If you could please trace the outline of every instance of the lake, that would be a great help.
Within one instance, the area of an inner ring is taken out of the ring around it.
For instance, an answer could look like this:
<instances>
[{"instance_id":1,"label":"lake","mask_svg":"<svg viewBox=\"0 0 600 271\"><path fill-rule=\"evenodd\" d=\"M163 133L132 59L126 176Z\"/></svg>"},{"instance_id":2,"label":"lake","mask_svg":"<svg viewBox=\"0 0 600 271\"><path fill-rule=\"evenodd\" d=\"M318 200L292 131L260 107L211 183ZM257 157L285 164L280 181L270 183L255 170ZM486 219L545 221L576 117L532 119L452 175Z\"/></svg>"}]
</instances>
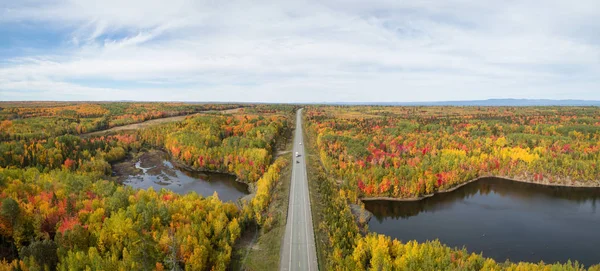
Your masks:
<instances>
[{"instance_id":1,"label":"lake","mask_svg":"<svg viewBox=\"0 0 600 271\"><path fill-rule=\"evenodd\" d=\"M569 259L576 260L588 266L600 262L600 211L597 206L600 202L600 188L552 187L494 178L486 178L466 185L454 191L440 194L418 201L409 202L387 201L365 201L365 208L374 214L368 225L370 231L385 234L404 241L415 240L420 242L438 239L443 243L453 247L464 247L470 252L480 253L501 262L506 260L536 262L543 261L547 263L565 262Z\"/></svg>"},{"instance_id":2,"label":"lake","mask_svg":"<svg viewBox=\"0 0 600 271\"><path fill-rule=\"evenodd\" d=\"M130 175L124 178L123 183L132 187L137 188L146 189L152 187L157 191L163 188L168 189L180 194L184 194L193 191L206 197L211 196L216 191L219 197L223 201L236 201L245 195L249 194L247 185L243 183L235 181L236 177L228 174L195 172L189 171L175 166L169 161L164 158L157 159L156 156L146 159L142 156L140 160L134 164L139 173Z\"/></svg>"}]
</instances>

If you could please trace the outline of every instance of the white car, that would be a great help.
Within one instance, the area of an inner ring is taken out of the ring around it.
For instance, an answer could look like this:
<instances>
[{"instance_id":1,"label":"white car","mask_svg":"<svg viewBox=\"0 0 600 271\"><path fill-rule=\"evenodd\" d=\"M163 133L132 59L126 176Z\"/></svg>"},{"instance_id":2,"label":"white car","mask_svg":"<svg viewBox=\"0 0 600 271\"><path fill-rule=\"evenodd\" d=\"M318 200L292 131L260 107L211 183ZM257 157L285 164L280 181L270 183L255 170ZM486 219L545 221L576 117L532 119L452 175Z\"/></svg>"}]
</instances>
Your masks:
<instances>
[{"instance_id":1,"label":"white car","mask_svg":"<svg viewBox=\"0 0 600 271\"><path fill-rule=\"evenodd\" d=\"M300 142L299 145L302 145L302 142Z\"/></svg>"},{"instance_id":2,"label":"white car","mask_svg":"<svg viewBox=\"0 0 600 271\"><path fill-rule=\"evenodd\" d=\"M295 155L296 157L300 157L300 156L299 152L296 152Z\"/></svg>"}]
</instances>

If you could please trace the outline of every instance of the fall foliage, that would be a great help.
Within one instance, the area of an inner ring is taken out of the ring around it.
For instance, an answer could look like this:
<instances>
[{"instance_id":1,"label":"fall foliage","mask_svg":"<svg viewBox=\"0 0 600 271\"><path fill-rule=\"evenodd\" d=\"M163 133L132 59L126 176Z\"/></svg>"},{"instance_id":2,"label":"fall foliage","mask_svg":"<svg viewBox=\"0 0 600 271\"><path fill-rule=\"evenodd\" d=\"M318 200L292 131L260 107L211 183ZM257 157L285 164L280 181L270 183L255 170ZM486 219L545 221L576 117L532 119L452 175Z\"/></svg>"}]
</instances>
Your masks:
<instances>
[{"instance_id":1,"label":"fall foliage","mask_svg":"<svg viewBox=\"0 0 600 271\"><path fill-rule=\"evenodd\" d=\"M239 210L233 203L223 203L216 196L204 198L194 193L179 195L170 191L136 190L112 182L78 174L64 170L54 170L44 174L34 168L24 169L0 169L2 206L0 225L3 237L13 240L19 252L20 259L30 268L56 267L60 270L82 270L87 266L95 270L115 270L120 268L141 269L152 269L158 265L170 268L176 266L194 270L224 270L231 253L231 246L240 234ZM40 257L38 253L47 253L49 257Z\"/></svg>"},{"instance_id":2,"label":"fall foliage","mask_svg":"<svg viewBox=\"0 0 600 271\"><path fill-rule=\"evenodd\" d=\"M0 139L5 140L38 139L67 134L82 134L128 124L142 122L147 120L171 116L184 115L211 110L222 110L240 107L239 105L227 104L196 104L174 103L144 103L110 102L87 103L83 102L0 102Z\"/></svg>"},{"instance_id":3,"label":"fall foliage","mask_svg":"<svg viewBox=\"0 0 600 271\"><path fill-rule=\"evenodd\" d=\"M195 169L233 173L244 181L256 182L265 171L271 161L273 148L276 140L289 124L289 115L267 114L256 115L246 114L237 114L226 116L200 116L188 119L179 123L165 124L138 131L139 140L145 143L166 149L175 158Z\"/></svg>"},{"instance_id":4,"label":"fall foliage","mask_svg":"<svg viewBox=\"0 0 600 271\"><path fill-rule=\"evenodd\" d=\"M364 120L376 117L353 113L353 111L377 112L374 108L353 108L317 107L307 111L307 118L312 122L304 122L310 129L307 137L309 154L319 152L327 159L311 162L311 180L317 188L310 192L315 193L319 199L314 216L320 222L316 232L319 254L326 270L600 270L600 265L586 267L576 262L556 263L497 262L480 254L470 253L464 249L452 248L435 241L420 243L413 241L405 243L381 234L374 233L362 234L357 224L357 219L350 210L349 204L356 202L357 194L358 182L353 186L348 180L340 181L339 176L351 177L353 175L339 175L342 161L348 165L354 163L358 164L358 169L368 169L380 174L379 184L389 185L384 176L387 168L385 163L389 158L384 155L383 163L374 165L353 160L361 154L364 159L370 156L368 149L363 154L359 146L385 134L374 128L355 119L358 118L370 124L377 120ZM325 136L339 137L353 135L344 141L345 145L335 141L330 146L322 141ZM337 151L339 161L329 157L332 150ZM415 157L423 156L423 148L412 153ZM463 155L462 150L452 150L451 154ZM400 110L395 108L382 108L383 112ZM365 178L360 189L364 189L368 184ZM420 138L420 142L426 142L428 138ZM424 152L429 153L434 149L432 144L432 148ZM325 115L333 112L340 115ZM329 172L323 166L328 167L333 171ZM424 112L435 108L424 108ZM388 179L391 186L396 183ZM419 167L416 162L413 167Z\"/></svg>"},{"instance_id":5,"label":"fall foliage","mask_svg":"<svg viewBox=\"0 0 600 271\"><path fill-rule=\"evenodd\" d=\"M265 211L266 211L271 199L272 191L276 185L280 178L280 173L282 169L289 164L289 160L285 157L281 157L276 160L269 168L265 173L256 183L256 195L252 199L251 203L254 215L257 223L262 224L269 223L269 221L273 219L267 213L265 216Z\"/></svg>"},{"instance_id":6,"label":"fall foliage","mask_svg":"<svg viewBox=\"0 0 600 271\"><path fill-rule=\"evenodd\" d=\"M0 270L19 267L24 270L81 270L85 269L98 270L226 270L230 261L233 243L238 239L245 224L253 221L260 225L268 224L271 216L265 212L270 201L273 188L279 180L279 172L290 162L283 158L271 161L278 137L288 127L293 107L260 105L237 114L207 114L188 118L180 122L161 124L133 132L120 132L109 136L82 137L66 134L35 136L24 136L15 130L1 131L8 134L0 144L0 244L13 252L0 265ZM193 169L225 172L237 175L240 180L256 184L256 198L238 203L224 203L215 195L205 198L194 193L180 195L170 191L136 190L113 181L111 164L124 159L131 153L154 148L165 149L177 160ZM77 112L85 109L95 112L103 108L112 112L131 112L135 114L151 111L159 104L141 104L101 103L98 107L85 104L56 103L55 107L68 107ZM31 118L50 118L63 111L42 103L27 104L32 109L12 108L11 114ZM204 105L190 108L208 108L221 109L220 105ZM164 104L169 108L188 108L188 105ZM11 127L4 121L1 127ZM87 116L97 116L90 112Z\"/></svg>"},{"instance_id":7,"label":"fall foliage","mask_svg":"<svg viewBox=\"0 0 600 271\"><path fill-rule=\"evenodd\" d=\"M410 198L445 190L480 176L499 176L547 184L600 186L600 110L596 107L344 107L324 107L310 107L306 114L310 131L316 135L320 158L327 170L343 182L352 198L365 197L379 197Z\"/></svg>"}]
</instances>

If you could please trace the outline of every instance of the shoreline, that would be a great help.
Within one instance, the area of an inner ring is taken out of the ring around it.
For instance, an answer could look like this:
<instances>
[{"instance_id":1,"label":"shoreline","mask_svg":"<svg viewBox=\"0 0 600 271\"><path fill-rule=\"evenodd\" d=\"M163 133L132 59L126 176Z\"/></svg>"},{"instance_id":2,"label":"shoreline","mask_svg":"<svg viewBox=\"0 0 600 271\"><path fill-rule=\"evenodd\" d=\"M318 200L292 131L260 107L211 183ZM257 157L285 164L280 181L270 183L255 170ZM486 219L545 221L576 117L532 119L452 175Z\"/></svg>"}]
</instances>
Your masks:
<instances>
[{"instance_id":1,"label":"shoreline","mask_svg":"<svg viewBox=\"0 0 600 271\"><path fill-rule=\"evenodd\" d=\"M220 171L218 170L196 169L190 166L185 164L179 160L175 158L167 151L161 148L157 150L159 150L167 155L169 161L175 166L186 170L191 172L200 173L207 174L205 173L219 174L223 174L235 177L235 181L246 185L248 194L245 197L256 194L256 188L254 183L247 182L238 177L237 175L229 172Z\"/></svg>"},{"instance_id":2,"label":"shoreline","mask_svg":"<svg viewBox=\"0 0 600 271\"><path fill-rule=\"evenodd\" d=\"M235 178L234 181L241 183L247 186L247 196L255 193L255 189L254 184L246 182L241 179L236 175L231 173L215 170L196 169L192 167L185 164L179 160L175 158L168 152L162 148L155 148L147 150L138 152L118 163L111 165L114 172L114 166L118 164L125 163L130 163L134 164L139 160L141 155L145 153L157 152L161 156L163 156L165 160L173 164L174 167L183 170L194 173L205 174L203 175L214 174L221 174L231 176ZM126 177L116 174L117 180L120 184L124 184L122 180L118 179L121 177Z\"/></svg>"},{"instance_id":3,"label":"shoreline","mask_svg":"<svg viewBox=\"0 0 600 271\"><path fill-rule=\"evenodd\" d=\"M217 170L197 169L194 168L185 164L179 160L175 158L168 152L162 149L159 150L164 153L168 156L168 161L172 163L176 167L192 172L205 174L209 173L216 174L223 174L235 177L235 181L239 183L245 184L247 186L248 194L246 196L255 194L256 190L253 183L246 182L241 179L235 174L227 172Z\"/></svg>"},{"instance_id":4,"label":"shoreline","mask_svg":"<svg viewBox=\"0 0 600 271\"><path fill-rule=\"evenodd\" d=\"M381 197L367 197L359 198L362 202L369 201L391 201L406 202L419 201L427 198L432 197L438 194L448 193L456 190L470 183L491 178L496 178L515 182L546 186L553 187L586 188L600 188L600 181L595 181L596 185L582 184L548 183L540 182L536 182L523 179L517 179L514 177L502 176L488 175L474 178L451 188L443 190L417 197L405 198Z\"/></svg>"},{"instance_id":5,"label":"shoreline","mask_svg":"<svg viewBox=\"0 0 600 271\"><path fill-rule=\"evenodd\" d=\"M235 181L239 183L241 183L247 185L249 195L254 193L255 191L253 183L246 182L241 179L236 175L232 173L222 171L214 170L200 169L196 169L183 163L177 159L170 157L170 153L169 155L170 159L168 159L174 166L185 170L188 171L196 173L209 174L220 174L227 175L235 177Z\"/></svg>"}]
</instances>

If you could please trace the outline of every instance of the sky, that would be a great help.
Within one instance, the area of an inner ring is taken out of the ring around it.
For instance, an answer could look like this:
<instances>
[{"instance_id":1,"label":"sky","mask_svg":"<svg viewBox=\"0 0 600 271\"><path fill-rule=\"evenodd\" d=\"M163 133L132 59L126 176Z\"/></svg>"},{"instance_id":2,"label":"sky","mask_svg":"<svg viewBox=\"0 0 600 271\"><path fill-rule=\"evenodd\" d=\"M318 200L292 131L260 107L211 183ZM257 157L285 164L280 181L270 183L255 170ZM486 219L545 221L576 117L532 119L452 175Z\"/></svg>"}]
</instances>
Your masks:
<instances>
[{"instance_id":1,"label":"sky","mask_svg":"<svg viewBox=\"0 0 600 271\"><path fill-rule=\"evenodd\" d=\"M307 102L392 102L468 100L495 98L527 98L600 100L600 0L535 1L521 0L491 1L469 0L389 0L248 1L132 0L0 0L0 100L128 100L153 101Z\"/></svg>"}]
</instances>

